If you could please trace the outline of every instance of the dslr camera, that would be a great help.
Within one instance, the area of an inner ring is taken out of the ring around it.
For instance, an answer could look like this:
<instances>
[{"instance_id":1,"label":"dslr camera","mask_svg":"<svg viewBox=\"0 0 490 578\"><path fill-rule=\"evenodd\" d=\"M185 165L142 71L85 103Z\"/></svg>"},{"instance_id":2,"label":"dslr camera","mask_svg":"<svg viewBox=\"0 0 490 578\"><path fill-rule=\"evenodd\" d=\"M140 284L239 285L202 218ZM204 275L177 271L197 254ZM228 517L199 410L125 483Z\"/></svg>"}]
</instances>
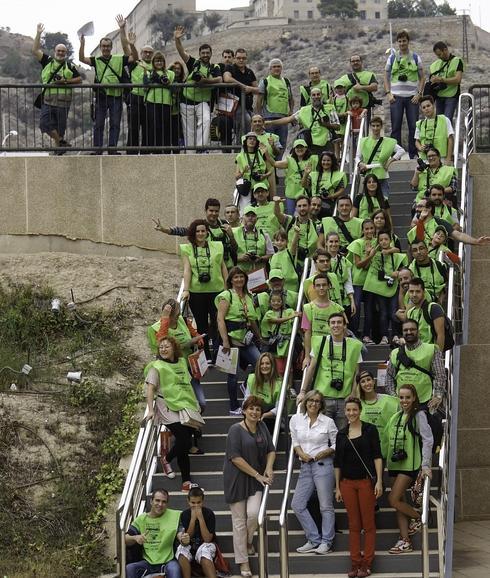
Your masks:
<instances>
[{"instance_id":1,"label":"dslr camera","mask_svg":"<svg viewBox=\"0 0 490 578\"><path fill-rule=\"evenodd\" d=\"M406 74L403 73L398 75L398 80L402 82L406 82L408 78L407 74Z\"/></svg>"},{"instance_id":2,"label":"dslr camera","mask_svg":"<svg viewBox=\"0 0 490 578\"><path fill-rule=\"evenodd\" d=\"M337 379L332 379L330 384L332 388L339 392L343 389L343 380L339 378L335 378Z\"/></svg>"},{"instance_id":3,"label":"dslr camera","mask_svg":"<svg viewBox=\"0 0 490 578\"><path fill-rule=\"evenodd\" d=\"M417 158L417 171L422 172L426 170L429 166L427 162L420 158Z\"/></svg>"},{"instance_id":4,"label":"dslr camera","mask_svg":"<svg viewBox=\"0 0 490 578\"><path fill-rule=\"evenodd\" d=\"M255 181L260 181L262 178L261 174L254 171L254 172L251 173L251 179Z\"/></svg>"},{"instance_id":5,"label":"dslr camera","mask_svg":"<svg viewBox=\"0 0 490 578\"><path fill-rule=\"evenodd\" d=\"M207 272L200 272L198 276L198 281L201 283L208 283L211 279L211 277L209 273Z\"/></svg>"},{"instance_id":6,"label":"dslr camera","mask_svg":"<svg viewBox=\"0 0 490 578\"><path fill-rule=\"evenodd\" d=\"M200 82L202 80L202 76L201 72L197 69L193 71L190 78L196 82Z\"/></svg>"},{"instance_id":7,"label":"dslr camera","mask_svg":"<svg viewBox=\"0 0 490 578\"><path fill-rule=\"evenodd\" d=\"M308 256L308 250L307 248L298 246L297 251L297 255L300 260L305 260Z\"/></svg>"},{"instance_id":8,"label":"dslr camera","mask_svg":"<svg viewBox=\"0 0 490 578\"><path fill-rule=\"evenodd\" d=\"M406 451L403 449L397 449L393 451L391 458L393 462L399 462L404 460L408 457Z\"/></svg>"},{"instance_id":9,"label":"dslr camera","mask_svg":"<svg viewBox=\"0 0 490 578\"><path fill-rule=\"evenodd\" d=\"M248 330L245 335L243 341L244 345L248 346L249 345L253 342L254 336L253 332L249 330Z\"/></svg>"},{"instance_id":10,"label":"dslr camera","mask_svg":"<svg viewBox=\"0 0 490 578\"><path fill-rule=\"evenodd\" d=\"M61 75L57 74L56 73L53 77L53 80L56 82L63 80L63 77Z\"/></svg>"},{"instance_id":11,"label":"dslr camera","mask_svg":"<svg viewBox=\"0 0 490 578\"><path fill-rule=\"evenodd\" d=\"M258 257L257 253L253 251L248 251L247 253L252 261L255 261Z\"/></svg>"},{"instance_id":12,"label":"dslr camera","mask_svg":"<svg viewBox=\"0 0 490 578\"><path fill-rule=\"evenodd\" d=\"M167 75L165 74L159 78L161 79L159 80L160 84L165 85L169 83L169 80Z\"/></svg>"}]
</instances>

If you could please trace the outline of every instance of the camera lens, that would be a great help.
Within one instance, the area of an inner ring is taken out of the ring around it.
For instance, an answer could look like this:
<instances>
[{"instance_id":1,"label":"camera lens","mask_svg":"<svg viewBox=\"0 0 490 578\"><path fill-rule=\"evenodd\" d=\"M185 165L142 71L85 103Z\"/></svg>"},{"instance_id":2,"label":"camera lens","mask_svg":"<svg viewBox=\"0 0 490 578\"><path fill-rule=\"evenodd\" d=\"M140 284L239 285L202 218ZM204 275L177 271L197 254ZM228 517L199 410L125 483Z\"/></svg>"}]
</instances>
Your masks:
<instances>
[{"instance_id":1,"label":"camera lens","mask_svg":"<svg viewBox=\"0 0 490 578\"><path fill-rule=\"evenodd\" d=\"M407 76L406 74L401 74L398 76L398 80L402 82L406 82L408 77Z\"/></svg>"}]
</instances>

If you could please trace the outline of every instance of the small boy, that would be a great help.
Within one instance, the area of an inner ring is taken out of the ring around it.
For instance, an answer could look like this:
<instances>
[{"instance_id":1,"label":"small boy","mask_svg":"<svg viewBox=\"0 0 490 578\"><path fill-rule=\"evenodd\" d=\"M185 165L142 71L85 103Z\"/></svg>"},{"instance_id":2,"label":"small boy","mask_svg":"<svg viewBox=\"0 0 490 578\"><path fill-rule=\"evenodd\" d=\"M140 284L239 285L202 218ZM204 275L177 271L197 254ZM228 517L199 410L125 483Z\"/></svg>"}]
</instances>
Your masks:
<instances>
[{"instance_id":1,"label":"small boy","mask_svg":"<svg viewBox=\"0 0 490 578\"><path fill-rule=\"evenodd\" d=\"M180 520L180 532L178 536L180 540L180 544L177 549L176 554L182 573L183 578L191 578L191 563L194 561L199 564L206 578L217 578L214 560L216 554L215 515L213 511L203 506L204 500L204 491L198 487L194 487L189 491L187 500L190 507L182 512Z\"/></svg>"},{"instance_id":2,"label":"small boy","mask_svg":"<svg viewBox=\"0 0 490 578\"><path fill-rule=\"evenodd\" d=\"M348 114L351 118L351 126L353 134L357 135L359 133L361 124L361 120L366 114L366 109L362 107L362 99L357 96L352 96L349 100L349 109Z\"/></svg>"}]
</instances>

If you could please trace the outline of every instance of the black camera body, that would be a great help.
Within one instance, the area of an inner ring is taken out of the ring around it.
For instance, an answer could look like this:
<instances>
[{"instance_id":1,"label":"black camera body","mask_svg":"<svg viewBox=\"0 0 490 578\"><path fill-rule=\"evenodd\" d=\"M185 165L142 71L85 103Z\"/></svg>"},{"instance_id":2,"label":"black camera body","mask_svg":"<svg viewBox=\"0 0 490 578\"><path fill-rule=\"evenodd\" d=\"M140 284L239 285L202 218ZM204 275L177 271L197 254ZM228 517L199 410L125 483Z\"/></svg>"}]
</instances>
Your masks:
<instances>
[{"instance_id":1,"label":"black camera body","mask_svg":"<svg viewBox=\"0 0 490 578\"><path fill-rule=\"evenodd\" d=\"M256 252L252 251L248 251L247 253L251 260L254 261L258 258L258 256Z\"/></svg>"},{"instance_id":2,"label":"black camera body","mask_svg":"<svg viewBox=\"0 0 490 578\"><path fill-rule=\"evenodd\" d=\"M309 252L307 248L298 246L297 251L297 255L300 260L304 260L308 257L309 253Z\"/></svg>"},{"instance_id":3,"label":"black camera body","mask_svg":"<svg viewBox=\"0 0 490 578\"><path fill-rule=\"evenodd\" d=\"M437 93L440 91L444 90L447 86L447 84L443 82L441 82L437 83L431 84L431 88L432 92Z\"/></svg>"},{"instance_id":4,"label":"black camera body","mask_svg":"<svg viewBox=\"0 0 490 578\"><path fill-rule=\"evenodd\" d=\"M262 178L261 174L260 174L256 172L252 172L251 175L251 179L255 181L260 181Z\"/></svg>"},{"instance_id":5,"label":"black camera body","mask_svg":"<svg viewBox=\"0 0 490 578\"><path fill-rule=\"evenodd\" d=\"M200 272L198 276L198 281L201 283L208 283L211 279L211 277L209 273L207 272Z\"/></svg>"},{"instance_id":6,"label":"black camera body","mask_svg":"<svg viewBox=\"0 0 490 578\"><path fill-rule=\"evenodd\" d=\"M56 73L53 77L53 80L56 82L63 80L63 77L61 75L57 74Z\"/></svg>"},{"instance_id":7,"label":"black camera body","mask_svg":"<svg viewBox=\"0 0 490 578\"><path fill-rule=\"evenodd\" d=\"M323 198L327 198L328 196L328 189L324 188L326 187L321 187L320 190L320 196Z\"/></svg>"},{"instance_id":8,"label":"black camera body","mask_svg":"<svg viewBox=\"0 0 490 578\"><path fill-rule=\"evenodd\" d=\"M164 75L160 77L160 83L163 85L167 85L169 83L169 79L167 75L165 73Z\"/></svg>"},{"instance_id":9,"label":"black camera body","mask_svg":"<svg viewBox=\"0 0 490 578\"><path fill-rule=\"evenodd\" d=\"M202 75L200 71L199 70L195 70L192 74L190 78L196 82L200 82L202 79Z\"/></svg>"},{"instance_id":10,"label":"black camera body","mask_svg":"<svg viewBox=\"0 0 490 578\"><path fill-rule=\"evenodd\" d=\"M420 172L422 172L426 170L429 166L427 162L420 158L417 158L417 170Z\"/></svg>"},{"instance_id":11,"label":"black camera body","mask_svg":"<svg viewBox=\"0 0 490 578\"><path fill-rule=\"evenodd\" d=\"M398 80L401 82L406 82L408 80L408 76L407 75L403 73L398 75Z\"/></svg>"},{"instance_id":12,"label":"black camera body","mask_svg":"<svg viewBox=\"0 0 490 578\"><path fill-rule=\"evenodd\" d=\"M337 379L332 379L330 385L332 388L339 392L343 389L344 383L343 385L343 380L339 378L335 378Z\"/></svg>"},{"instance_id":13,"label":"black camera body","mask_svg":"<svg viewBox=\"0 0 490 578\"><path fill-rule=\"evenodd\" d=\"M397 449L393 451L391 458L393 462L400 462L406 459L408 456L405 450L403 449Z\"/></svg>"}]
</instances>

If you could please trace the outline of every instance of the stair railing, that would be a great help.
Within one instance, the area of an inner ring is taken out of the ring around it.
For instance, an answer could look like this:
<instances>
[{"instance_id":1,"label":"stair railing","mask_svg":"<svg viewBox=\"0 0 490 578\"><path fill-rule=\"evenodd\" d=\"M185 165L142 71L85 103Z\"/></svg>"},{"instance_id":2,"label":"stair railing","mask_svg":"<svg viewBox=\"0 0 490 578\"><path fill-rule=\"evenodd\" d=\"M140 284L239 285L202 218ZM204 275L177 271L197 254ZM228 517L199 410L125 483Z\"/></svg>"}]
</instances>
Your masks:
<instances>
[{"instance_id":1,"label":"stair railing","mask_svg":"<svg viewBox=\"0 0 490 578\"><path fill-rule=\"evenodd\" d=\"M424 486L422 516L422 560L423 578L428 578L430 574L428 532L429 510L430 503L435 505L437 512L439 567L439 577L444 578L451 578L452 572L454 513L456 486L456 463L460 359L460 347L467 341L468 331L469 284L470 278L471 246L459 243L458 251L459 263L457 267L450 267L448 283L447 314L453 325L456 345L445 353L445 366L447 378L446 413L443 442L439 457L439 466L441 474L440 491L438 497L430 496L430 480L425 480ZM474 103L472 95L464 93L459 98L455 135L454 166L461 169L461 212L459 224L464 231L471 235L472 185L468 170L469 157L474 150Z\"/></svg>"},{"instance_id":2,"label":"stair railing","mask_svg":"<svg viewBox=\"0 0 490 578\"><path fill-rule=\"evenodd\" d=\"M346 123L345 130L342 147L342 152L340 164L340 171L346 171L346 165L348 164L347 170L347 174L351 175L354 162L355 155L356 151L351 149L353 149L353 140L351 130L351 117L348 115Z\"/></svg>"},{"instance_id":3,"label":"stair railing","mask_svg":"<svg viewBox=\"0 0 490 578\"><path fill-rule=\"evenodd\" d=\"M351 185L350 196L352 201L353 201L359 189L360 180L361 174L358 167L358 163L355 162L355 158L360 157L361 149L361 138L367 134L368 125L367 121L367 117L362 117L357 143L354 159L354 164L351 181Z\"/></svg>"},{"instance_id":4,"label":"stair railing","mask_svg":"<svg viewBox=\"0 0 490 578\"><path fill-rule=\"evenodd\" d=\"M165 426L155 427L152 421L143 420L137 439L116 514L116 548L119 574L120 578L126 578L126 558L125 535L132 521L136 516L143 513L147 496L151 489L152 477L156 470L160 432ZM183 284L182 280L177 299L182 310L184 304L182 300ZM146 407L145 412L145 418L148 411Z\"/></svg>"},{"instance_id":5,"label":"stair railing","mask_svg":"<svg viewBox=\"0 0 490 578\"><path fill-rule=\"evenodd\" d=\"M287 356L285 370L278 402L275 423L272 438L274 446L277 447L285 405L289 387L289 377L292 370L292 366L294 354L294 345L295 339L300 327L300 318L296 317L294 320L290 343ZM267 505L270 487L265 485L258 514L258 524L259 546L258 550L259 578L266 578L268 574L267 564L268 552L267 523ZM296 311L301 313L304 296L304 283L308 276L310 267L310 258L305 260L303 272L300 284ZM287 420L287 411L284 416Z\"/></svg>"}]
</instances>

